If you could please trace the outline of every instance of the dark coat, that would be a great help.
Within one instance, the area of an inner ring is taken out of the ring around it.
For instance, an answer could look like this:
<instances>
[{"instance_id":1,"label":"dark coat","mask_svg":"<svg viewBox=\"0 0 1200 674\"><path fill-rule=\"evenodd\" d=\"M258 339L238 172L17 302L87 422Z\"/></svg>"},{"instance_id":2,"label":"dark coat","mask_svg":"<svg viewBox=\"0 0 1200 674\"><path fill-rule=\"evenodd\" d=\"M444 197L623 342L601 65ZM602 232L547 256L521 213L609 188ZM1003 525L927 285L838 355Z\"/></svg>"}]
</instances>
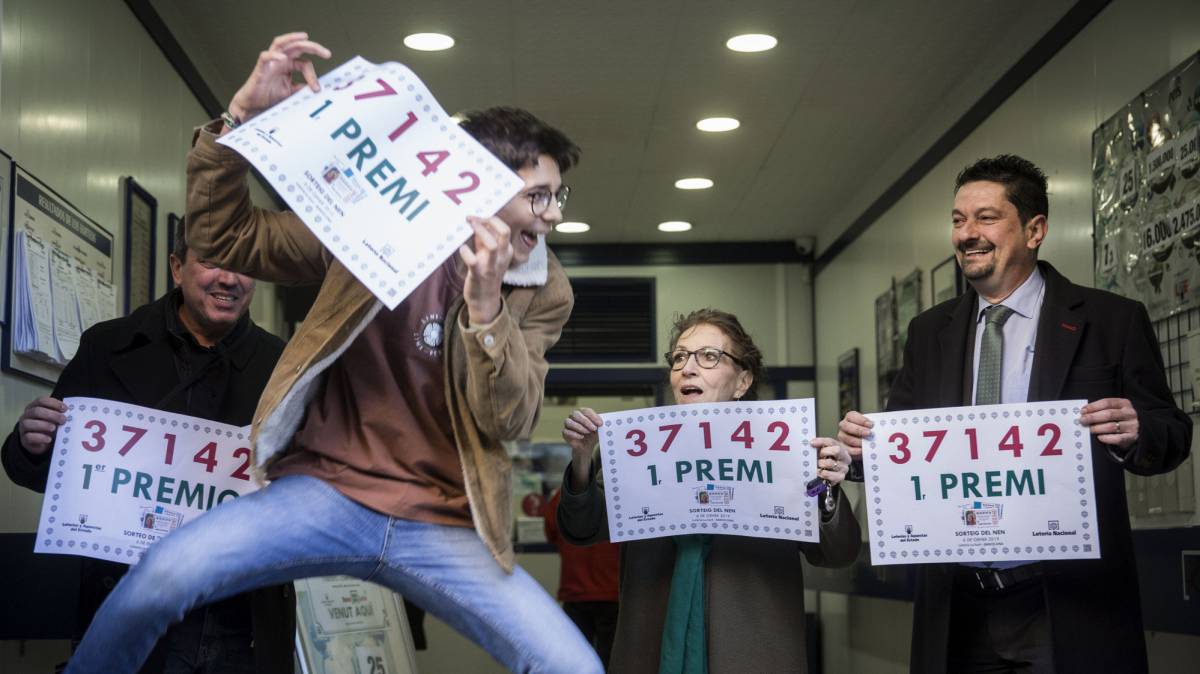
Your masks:
<instances>
[{"instance_id":1,"label":"dark coat","mask_svg":"<svg viewBox=\"0 0 1200 674\"><path fill-rule=\"evenodd\" d=\"M847 566L856 559L861 543L860 528L845 494L839 490L838 503L831 517L820 522L820 543L798 543L791 541L714 534L704 569L708 671L713 674L752 672L759 674L807 672L804 590L801 554L813 565L828 567ZM623 542L620 553L619 613L608 671L624 674L657 674L661 644L675 561L675 545L671 537ZM572 494L564 487L557 512L560 533L571 544L582 545L609 540L605 497L598 467L594 462L591 482L582 493ZM564 485L572 472L568 465Z\"/></svg>"},{"instance_id":2,"label":"dark coat","mask_svg":"<svg viewBox=\"0 0 1200 674\"><path fill-rule=\"evenodd\" d=\"M1075 285L1044 261L1038 264L1047 284L1038 325L1028 400L1032 402L1074 399L1128 398L1139 415L1139 436L1122 463L1094 437L1091 442L1102 559L1045 562L1045 585L1057 672L1146 672L1147 664L1136 570L1125 495L1124 470L1144 476L1169 471L1188 458L1193 423L1176 405L1167 383L1157 338L1143 304L1103 291ZM968 344L979 296L971 289L961 297L944 302L916 317L910 324L902 369L891 389L888 411L968 405L969 387L967 380ZM919 565L915 602L911 658L911 671L938 674L946 671L954 565Z\"/></svg>"},{"instance_id":3,"label":"dark coat","mask_svg":"<svg viewBox=\"0 0 1200 674\"><path fill-rule=\"evenodd\" d=\"M123 317L97 324L84 332L76 355L64 369L51 395L57 399L85 395L154 408L181 383L166 325L166 311L175 311L177 290ZM229 348L230 377L214 421L236 425L248 425L261 392L283 348L283 341L260 328L245 315L231 333ZM290 587L279 586L252 592L253 620L257 669L265 674L292 670L295 609ZM83 558L77 636L81 637L97 609L128 567L114 562ZM14 483L43 493L50 465L45 456L34 457L21 446L18 428L14 428L0 451L5 470ZM165 411L186 414L185 394L175 396L160 407Z\"/></svg>"}]
</instances>

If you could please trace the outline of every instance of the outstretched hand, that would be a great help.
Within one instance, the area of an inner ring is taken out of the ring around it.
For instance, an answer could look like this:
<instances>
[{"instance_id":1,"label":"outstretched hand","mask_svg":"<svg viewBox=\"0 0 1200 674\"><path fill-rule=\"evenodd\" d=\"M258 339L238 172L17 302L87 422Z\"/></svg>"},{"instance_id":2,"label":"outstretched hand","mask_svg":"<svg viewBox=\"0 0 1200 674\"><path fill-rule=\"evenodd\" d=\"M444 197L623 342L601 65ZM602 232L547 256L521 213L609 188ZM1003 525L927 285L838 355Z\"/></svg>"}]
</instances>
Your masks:
<instances>
[{"instance_id":1,"label":"outstretched hand","mask_svg":"<svg viewBox=\"0 0 1200 674\"><path fill-rule=\"evenodd\" d=\"M315 56L330 58L331 52L319 43L309 40L306 32L296 32L277 36L266 50L261 52L254 69L246 81L233 97L228 111L242 122L247 121L306 86L315 92L321 89L312 62L304 57ZM293 77L298 72L304 82L296 82Z\"/></svg>"}]
</instances>

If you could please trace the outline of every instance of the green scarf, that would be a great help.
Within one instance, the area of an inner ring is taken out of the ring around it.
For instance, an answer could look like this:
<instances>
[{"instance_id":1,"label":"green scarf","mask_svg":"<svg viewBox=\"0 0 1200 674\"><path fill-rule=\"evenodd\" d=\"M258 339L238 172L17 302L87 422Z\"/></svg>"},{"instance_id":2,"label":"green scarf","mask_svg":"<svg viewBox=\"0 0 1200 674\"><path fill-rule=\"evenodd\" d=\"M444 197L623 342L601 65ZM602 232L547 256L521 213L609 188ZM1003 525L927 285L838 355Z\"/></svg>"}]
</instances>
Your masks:
<instances>
[{"instance_id":1,"label":"green scarf","mask_svg":"<svg viewBox=\"0 0 1200 674\"><path fill-rule=\"evenodd\" d=\"M711 535L687 535L675 537L676 556L662 637L659 674L707 674L707 648L705 628L705 605L704 563L711 546Z\"/></svg>"}]
</instances>

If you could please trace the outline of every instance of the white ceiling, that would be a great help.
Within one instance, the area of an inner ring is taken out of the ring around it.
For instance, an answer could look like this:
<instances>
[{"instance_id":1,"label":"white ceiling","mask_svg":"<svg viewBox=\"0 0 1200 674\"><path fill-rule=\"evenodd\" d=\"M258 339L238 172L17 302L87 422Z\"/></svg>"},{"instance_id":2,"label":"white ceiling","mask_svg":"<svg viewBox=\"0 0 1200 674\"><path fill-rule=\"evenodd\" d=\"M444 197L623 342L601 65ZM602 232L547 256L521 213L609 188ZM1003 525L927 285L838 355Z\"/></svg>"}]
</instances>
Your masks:
<instances>
[{"instance_id":1,"label":"white ceiling","mask_svg":"<svg viewBox=\"0 0 1200 674\"><path fill-rule=\"evenodd\" d=\"M334 52L318 73L359 54L372 61L401 61L418 73L448 111L504 104L527 108L568 133L583 149L583 163L566 177L573 190L566 218L587 221L593 229L584 235L556 235L561 242L735 241L797 239L823 233L822 248L912 163L1072 6L1072 0L666 0L557 0L343 0L339 3L266 0L151 1L222 104L228 101L274 34L304 29ZM774 51L742 55L724 48L725 39L743 32L767 32L780 39ZM458 43L452 50L434 53L411 51L400 42L409 32L448 32ZM708 115L740 118L742 128L726 134L706 134L695 129L695 121ZM711 190L687 192L672 187L676 178L706 176L717 183ZM662 234L654 228L659 221L690 220L695 228L686 234Z\"/></svg>"}]
</instances>

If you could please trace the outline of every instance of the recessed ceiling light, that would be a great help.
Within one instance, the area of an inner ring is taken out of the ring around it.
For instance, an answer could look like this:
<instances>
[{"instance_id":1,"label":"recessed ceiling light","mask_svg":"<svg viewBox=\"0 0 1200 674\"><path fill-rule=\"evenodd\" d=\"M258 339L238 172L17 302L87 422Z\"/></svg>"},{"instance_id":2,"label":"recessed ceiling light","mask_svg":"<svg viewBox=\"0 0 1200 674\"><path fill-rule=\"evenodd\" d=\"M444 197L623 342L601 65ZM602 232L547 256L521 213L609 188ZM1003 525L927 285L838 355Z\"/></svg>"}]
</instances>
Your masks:
<instances>
[{"instance_id":1,"label":"recessed ceiling light","mask_svg":"<svg viewBox=\"0 0 1200 674\"><path fill-rule=\"evenodd\" d=\"M684 190L699 190L711 188L714 184L711 179L698 177L694 178L686 178L680 179L675 182L675 187Z\"/></svg>"},{"instance_id":2,"label":"recessed ceiling light","mask_svg":"<svg viewBox=\"0 0 1200 674\"><path fill-rule=\"evenodd\" d=\"M691 223L682 221L669 221L660 223L657 227L660 231L667 232L682 232L689 231L692 227Z\"/></svg>"},{"instance_id":3,"label":"recessed ceiling light","mask_svg":"<svg viewBox=\"0 0 1200 674\"><path fill-rule=\"evenodd\" d=\"M724 117L715 117L700 120L696 125L699 130L710 132L724 132L736 129L741 125L737 119Z\"/></svg>"},{"instance_id":4,"label":"recessed ceiling light","mask_svg":"<svg viewBox=\"0 0 1200 674\"><path fill-rule=\"evenodd\" d=\"M570 234L583 233L590 230L590 226L583 222L569 222L561 222L555 226L555 230L560 233Z\"/></svg>"},{"instance_id":5,"label":"recessed ceiling light","mask_svg":"<svg viewBox=\"0 0 1200 674\"><path fill-rule=\"evenodd\" d=\"M426 51L437 51L449 49L454 46L455 42L451 36L438 33L417 33L406 36L402 42L408 47L415 50Z\"/></svg>"},{"instance_id":6,"label":"recessed ceiling light","mask_svg":"<svg viewBox=\"0 0 1200 674\"><path fill-rule=\"evenodd\" d=\"M776 38L770 35L762 34L744 34L732 37L726 43L727 48L734 51L741 52L760 52L772 49L778 44Z\"/></svg>"}]
</instances>

